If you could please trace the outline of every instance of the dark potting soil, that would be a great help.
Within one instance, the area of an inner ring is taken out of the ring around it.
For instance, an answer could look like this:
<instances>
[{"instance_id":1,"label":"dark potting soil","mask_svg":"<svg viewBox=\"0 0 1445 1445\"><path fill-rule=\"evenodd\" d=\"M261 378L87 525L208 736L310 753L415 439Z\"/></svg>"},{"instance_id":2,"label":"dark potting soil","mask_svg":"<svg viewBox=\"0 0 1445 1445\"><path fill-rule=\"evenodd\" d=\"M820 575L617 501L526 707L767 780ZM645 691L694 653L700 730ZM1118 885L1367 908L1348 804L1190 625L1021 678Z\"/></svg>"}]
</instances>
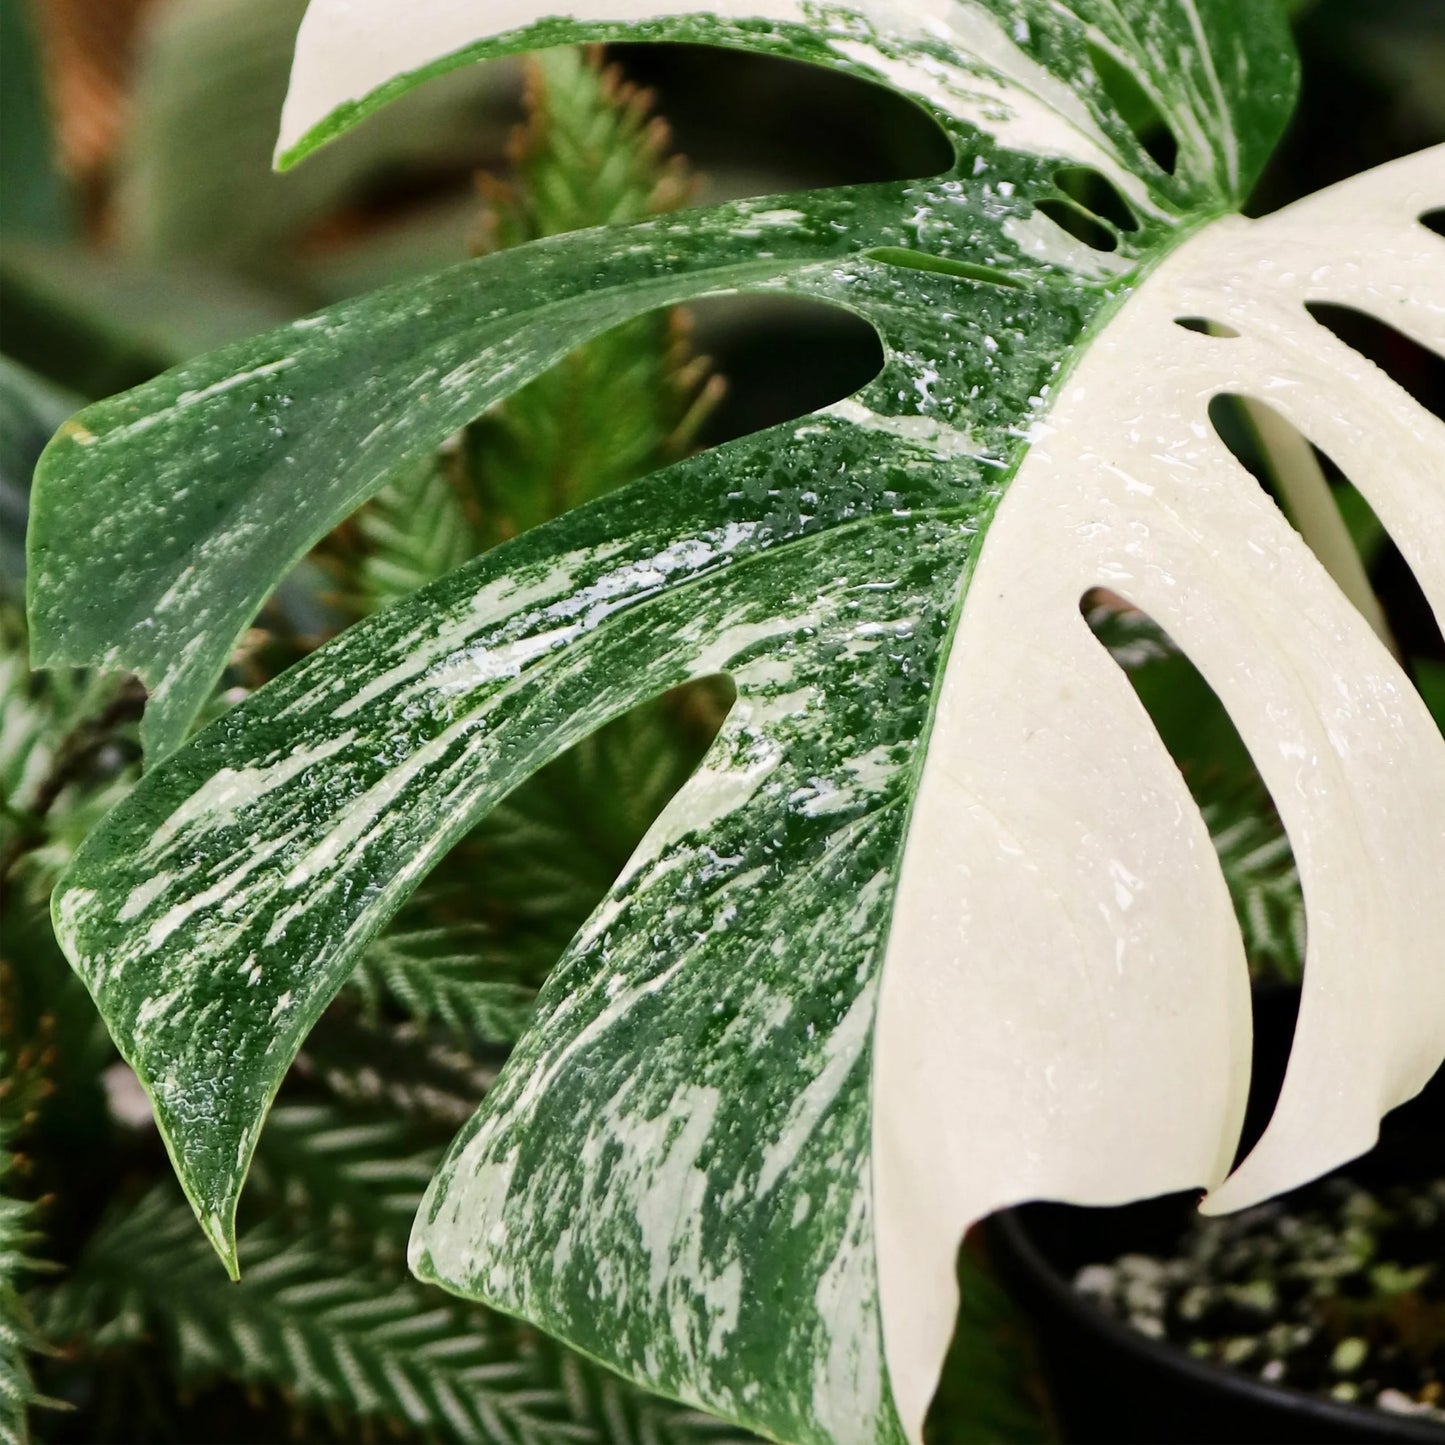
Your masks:
<instances>
[{"instance_id":1,"label":"dark potting soil","mask_svg":"<svg viewBox=\"0 0 1445 1445\"><path fill-rule=\"evenodd\" d=\"M1081 1268L1073 1279L1076 1291L1146 1335L1174 1343L1198 1358L1334 1399L1445 1421L1445 1180L1373 1191L1349 1178L1334 1177L1238 1215L1209 1218L1194 1213L1172 1256L1130 1253Z\"/></svg>"}]
</instances>

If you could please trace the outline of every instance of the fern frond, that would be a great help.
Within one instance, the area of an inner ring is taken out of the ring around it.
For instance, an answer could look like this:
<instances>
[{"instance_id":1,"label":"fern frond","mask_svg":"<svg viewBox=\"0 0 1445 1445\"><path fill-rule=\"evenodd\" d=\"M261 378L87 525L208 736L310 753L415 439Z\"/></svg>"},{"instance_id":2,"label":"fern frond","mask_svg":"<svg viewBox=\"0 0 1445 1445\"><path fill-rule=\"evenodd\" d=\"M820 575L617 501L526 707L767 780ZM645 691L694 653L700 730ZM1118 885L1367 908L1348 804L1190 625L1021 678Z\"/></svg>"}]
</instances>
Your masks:
<instances>
[{"instance_id":1,"label":"fern frond","mask_svg":"<svg viewBox=\"0 0 1445 1445\"><path fill-rule=\"evenodd\" d=\"M481 924L461 924L392 932L379 937L364 954L351 981L365 1001L372 1017L378 1017L388 1001L420 1026L439 1026L460 1039L493 1044L514 1043L531 1019L536 989L505 977L516 957L500 946L493 932Z\"/></svg>"},{"instance_id":2,"label":"fern frond","mask_svg":"<svg viewBox=\"0 0 1445 1445\"><path fill-rule=\"evenodd\" d=\"M422 586L442 578L480 550L476 531L455 481L455 450L424 462L393 479L356 518L363 549L357 571L358 611L376 611Z\"/></svg>"},{"instance_id":3,"label":"fern frond","mask_svg":"<svg viewBox=\"0 0 1445 1445\"><path fill-rule=\"evenodd\" d=\"M0 606L0 793L8 812L33 794L49 767L55 723L49 699L33 686L24 645L24 633L16 613L8 606ZM9 817L4 818L5 826L13 826Z\"/></svg>"},{"instance_id":4,"label":"fern frond","mask_svg":"<svg viewBox=\"0 0 1445 1445\"><path fill-rule=\"evenodd\" d=\"M34 1266L30 1253L40 1236L33 1226L31 1206L21 1201L0 1193L0 1445L29 1445L28 1413L32 1406L42 1403L31 1373L30 1356L41 1342L20 1286L21 1277ZM9 1163L7 1148L5 1166Z\"/></svg>"},{"instance_id":5,"label":"fern frond","mask_svg":"<svg viewBox=\"0 0 1445 1445\"><path fill-rule=\"evenodd\" d=\"M570 1420L602 1445L751 1445L757 1438L725 1422L641 1391L599 1365L567 1349L548 1337L528 1333L522 1340L522 1355L537 1382L562 1393Z\"/></svg>"},{"instance_id":6,"label":"fern frond","mask_svg":"<svg viewBox=\"0 0 1445 1445\"><path fill-rule=\"evenodd\" d=\"M1282 822L1238 734L1204 680L1169 637L1146 615L1105 595L1087 613L1091 627L1129 677L1179 765L1206 821L1239 921L1247 955L1254 977L1298 983L1302 975L1305 941L1305 909L1297 868Z\"/></svg>"},{"instance_id":7,"label":"fern frond","mask_svg":"<svg viewBox=\"0 0 1445 1445\"><path fill-rule=\"evenodd\" d=\"M41 674L30 671L27 632L22 614L9 603L0 603L0 885L10 892L22 871L31 894L42 901L87 832L129 789L138 773L128 744L126 728L139 714L142 693L111 678L72 669L54 669Z\"/></svg>"},{"instance_id":8,"label":"fern frond","mask_svg":"<svg viewBox=\"0 0 1445 1445\"><path fill-rule=\"evenodd\" d=\"M459 868L487 881L487 915L499 937L547 970L607 891L639 843L647 827L696 767L726 708L705 688L681 691L633 710L586 738L541 771L493 810L444 877L455 877Z\"/></svg>"},{"instance_id":9,"label":"fern frond","mask_svg":"<svg viewBox=\"0 0 1445 1445\"><path fill-rule=\"evenodd\" d=\"M36 1390L29 1358L43 1346L22 1289L27 1277L40 1268L34 1254L43 1237L36 1223L35 1206L12 1190L18 1165L14 1147L20 1124L28 1116L34 1096L44 1087L34 1061L17 1058L9 1043L9 997L0 1000L5 1016L0 1018L0 1445L29 1445L28 1413L33 1406L47 1403Z\"/></svg>"},{"instance_id":10,"label":"fern frond","mask_svg":"<svg viewBox=\"0 0 1445 1445\"><path fill-rule=\"evenodd\" d=\"M108 1218L96 1232L70 1280L56 1292L52 1326L58 1332L114 1342L157 1336L180 1383L197 1386L219 1376L280 1390L297 1407L393 1424L435 1437L465 1441L542 1442L569 1438L557 1432L561 1401L534 1387L521 1363L509 1354L509 1339L487 1316L395 1272L377 1271L338 1256L325 1232L289 1233L266 1223L244 1233L240 1250L249 1267L241 1282L229 1287L186 1205L170 1187L160 1187Z\"/></svg>"},{"instance_id":11,"label":"fern frond","mask_svg":"<svg viewBox=\"0 0 1445 1445\"><path fill-rule=\"evenodd\" d=\"M258 1147L250 1178L252 1197L265 1203L270 1214L280 1213L301 1224L320 1229L398 1264L403 1257L406 1237L425 1188L440 1159L439 1147L417 1147L414 1130L401 1120L363 1118L328 1103L280 1103L272 1109Z\"/></svg>"},{"instance_id":12,"label":"fern frond","mask_svg":"<svg viewBox=\"0 0 1445 1445\"><path fill-rule=\"evenodd\" d=\"M504 1053L499 1050L484 1062L457 1048L441 1044L413 1024L373 1027L351 1009L334 1006L315 1026L293 1068L301 1080L317 1084L336 1102L357 1110L375 1107L377 1115L409 1122L413 1139L443 1143L469 1118L494 1079Z\"/></svg>"},{"instance_id":13,"label":"fern frond","mask_svg":"<svg viewBox=\"0 0 1445 1445\"><path fill-rule=\"evenodd\" d=\"M743 1437L682 1407L649 1397L520 1324L457 1300L394 1269L349 1257L324 1229L289 1230L273 1219L243 1232L239 1245L246 1270L239 1284L226 1283L188 1208L174 1189L166 1185L111 1213L93 1237L72 1276L54 1294L48 1322L58 1337L116 1343L158 1340L180 1384L194 1388L223 1377L279 1393L297 1410L374 1423L405 1437L505 1445L717 1445Z\"/></svg>"},{"instance_id":14,"label":"fern frond","mask_svg":"<svg viewBox=\"0 0 1445 1445\"><path fill-rule=\"evenodd\" d=\"M483 181L492 202L485 219L485 248L498 249L595 225L630 222L685 206L694 188L683 160L669 153L670 136L666 124L652 113L652 96L627 82L617 67L604 65L599 48L558 48L529 56L526 75L528 122L513 135L510 148L516 178L511 188Z\"/></svg>"},{"instance_id":15,"label":"fern frond","mask_svg":"<svg viewBox=\"0 0 1445 1445\"><path fill-rule=\"evenodd\" d=\"M1302 977L1306 932L1305 906L1296 863L1285 830L1263 788L1242 787L1225 796L1201 799L1201 806L1242 930L1253 976L1298 984Z\"/></svg>"},{"instance_id":16,"label":"fern frond","mask_svg":"<svg viewBox=\"0 0 1445 1445\"><path fill-rule=\"evenodd\" d=\"M692 356L684 312L640 317L588 343L467 429L468 465L477 485L488 544L503 539L595 497L684 453L721 388L704 360ZM650 97L624 82L615 68L603 66L598 52L563 48L532 56L528 63L528 120L513 139L514 174L509 184L484 179L484 249L499 249L541 237L673 210L686 203L692 187L681 159L669 155L667 127L650 113Z\"/></svg>"}]
</instances>

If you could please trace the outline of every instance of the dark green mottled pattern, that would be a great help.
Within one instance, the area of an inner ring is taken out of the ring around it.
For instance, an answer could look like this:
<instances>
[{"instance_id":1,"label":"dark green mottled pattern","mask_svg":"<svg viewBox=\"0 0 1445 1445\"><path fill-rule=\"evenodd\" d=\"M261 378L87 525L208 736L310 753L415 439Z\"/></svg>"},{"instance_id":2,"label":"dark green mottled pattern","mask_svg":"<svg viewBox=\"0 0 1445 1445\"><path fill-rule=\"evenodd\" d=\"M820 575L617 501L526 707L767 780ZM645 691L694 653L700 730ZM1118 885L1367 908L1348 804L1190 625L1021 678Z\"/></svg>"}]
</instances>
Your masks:
<instances>
[{"instance_id":1,"label":"dark green mottled pattern","mask_svg":"<svg viewBox=\"0 0 1445 1445\"><path fill-rule=\"evenodd\" d=\"M419 1273L527 1317L648 1385L793 1442L900 1440L884 1366L872 1250L869 1071L873 1008L900 854L950 627L994 507L1077 350L1176 240L1239 200L1283 122L1293 75L1280 24L1268 2L1079 0L1071 7L992 0L963 14L1029 85L935 36L878 34L862 17L820 7L810 28L692 18L644 24L627 35L749 45L872 75L928 100L958 149L951 172L926 182L749 203L526 247L333 311L86 411L46 461L34 536L37 623L53 656L103 658L158 681L151 747L174 747L235 634L294 555L383 481L578 341L644 309L719 290L785 292L851 308L878 328L888 361L870 388L824 412L668 468L505 545L347 633L235 709L160 766L93 837L57 898L58 933L152 1096L181 1178L218 1250L232 1258L234 1206L267 1104L302 1039L366 946L446 848L512 786L612 716L686 679L728 671L739 698L705 763L665 812L544 990L537 1020L433 1183L412 1244ZM1064 200L1081 145L1129 192L1135 220L1107 254L1074 243L1037 209ZM1153 164L1092 75L1090 45L1129 66L1177 130L1180 159L1172 176ZM465 55L623 31L553 20ZM84 587L100 554L124 583L101 607ZM94 508L95 490L125 483L126 529Z\"/></svg>"}]
</instances>

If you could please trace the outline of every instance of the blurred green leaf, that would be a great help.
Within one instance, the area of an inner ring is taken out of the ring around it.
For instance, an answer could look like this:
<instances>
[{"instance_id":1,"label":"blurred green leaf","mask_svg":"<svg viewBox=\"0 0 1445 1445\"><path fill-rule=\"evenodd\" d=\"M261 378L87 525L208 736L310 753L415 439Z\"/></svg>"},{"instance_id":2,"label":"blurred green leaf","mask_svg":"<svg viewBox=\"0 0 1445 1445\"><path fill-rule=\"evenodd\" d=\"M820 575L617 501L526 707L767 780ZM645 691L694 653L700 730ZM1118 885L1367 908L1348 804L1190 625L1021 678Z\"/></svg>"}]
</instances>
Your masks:
<instances>
[{"instance_id":1,"label":"blurred green leaf","mask_svg":"<svg viewBox=\"0 0 1445 1445\"><path fill-rule=\"evenodd\" d=\"M55 160L51 124L29 5L23 0L0 0L0 173L4 178L4 204L0 211L0 230L7 235L52 241L69 233L72 223L69 199Z\"/></svg>"},{"instance_id":2,"label":"blurred green leaf","mask_svg":"<svg viewBox=\"0 0 1445 1445\"><path fill-rule=\"evenodd\" d=\"M1417 658L1414 664L1415 680L1429 710L1439 726L1445 733L1445 662Z\"/></svg>"},{"instance_id":3,"label":"blurred green leaf","mask_svg":"<svg viewBox=\"0 0 1445 1445\"><path fill-rule=\"evenodd\" d=\"M500 159L507 132L517 115L518 75L514 63L466 68L406 97L381 125L362 128L302 170L281 178L270 165L297 27L305 10L305 0L171 0L147 27L117 179L117 220L121 250L139 258L204 260L258 276L289 276L295 244L309 226L402 173L412 188L429 176L465 175L472 167ZM457 248L443 258L428 253L419 260L422 268L457 258ZM367 281L373 285L411 272L409 268Z\"/></svg>"},{"instance_id":4,"label":"blurred green leaf","mask_svg":"<svg viewBox=\"0 0 1445 1445\"><path fill-rule=\"evenodd\" d=\"M0 357L0 593L22 603L25 566L24 541L27 521L30 481L39 455L60 423L82 404L82 399L57 388L7 358Z\"/></svg>"},{"instance_id":5,"label":"blurred green leaf","mask_svg":"<svg viewBox=\"0 0 1445 1445\"><path fill-rule=\"evenodd\" d=\"M1351 539L1366 570L1372 568L1388 539L1385 528L1361 493L1351 484L1346 482L1333 488L1333 494Z\"/></svg>"},{"instance_id":6,"label":"blurred green leaf","mask_svg":"<svg viewBox=\"0 0 1445 1445\"><path fill-rule=\"evenodd\" d=\"M204 268L173 263L158 267L126 261L74 244L48 245L11 243L0 254L0 308L4 311L6 351L27 367L87 397L98 397L139 382L185 359L290 319L297 308L256 287Z\"/></svg>"}]
</instances>

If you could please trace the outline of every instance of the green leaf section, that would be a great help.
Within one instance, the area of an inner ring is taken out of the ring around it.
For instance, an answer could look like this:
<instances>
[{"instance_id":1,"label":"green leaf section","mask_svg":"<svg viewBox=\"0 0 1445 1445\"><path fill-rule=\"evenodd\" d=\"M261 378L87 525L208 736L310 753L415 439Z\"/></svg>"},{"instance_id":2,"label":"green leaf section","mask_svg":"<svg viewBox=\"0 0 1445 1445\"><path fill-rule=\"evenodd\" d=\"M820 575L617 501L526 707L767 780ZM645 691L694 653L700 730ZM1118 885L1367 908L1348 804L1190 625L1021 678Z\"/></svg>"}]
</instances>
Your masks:
<instances>
[{"instance_id":1,"label":"green leaf section","mask_svg":"<svg viewBox=\"0 0 1445 1445\"><path fill-rule=\"evenodd\" d=\"M592 337L633 316L701 294L784 286L791 274L848 249L833 221L860 211L886 234L884 194L862 204L811 205L807 215L782 203L745 203L640 223L625 233L586 232L495 255L337 307L177 369L123 396L88 407L63 429L41 461L30 538L32 636L38 664L86 660L138 674L153 690L142 730L149 753L160 757L180 744L240 633L279 579L316 541L400 471L433 451L463 424ZM130 525L122 530L93 506L94 488L123 482ZM125 580L124 592L100 599L87 582L97 567ZM769 246L738 251L735 235L760 225L769 232Z\"/></svg>"},{"instance_id":2,"label":"green leaf section","mask_svg":"<svg viewBox=\"0 0 1445 1445\"><path fill-rule=\"evenodd\" d=\"M0 229L8 238L21 237L50 243L66 236L72 228L71 204L57 162L32 9L20 0L7 0L0 8L0 171L6 178L5 204L0 217Z\"/></svg>"},{"instance_id":3,"label":"green leaf section","mask_svg":"<svg viewBox=\"0 0 1445 1445\"><path fill-rule=\"evenodd\" d=\"M1151 264L1243 193L1283 121L1293 72L1274 9L1204 1L1151 5L977 6L991 30L1053 83L1011 93L995 64L938 37L880 36L860 17L820 9L812 29L660 21L627 34L747 44L918 87L939 65L1099 132L1101 163L1129 194L1134 228L1096 216L1114 250L1074 242L1040 208L1072 201L1063 175L1077 156L1009 148L1008 115L963 89L933 107L959 152L952 171L929 181L745 203L538 242L342 307L206 360L82 414L44 459L32 545L35 624L50 658L79 655L137 669L155 688L146 723L153 754L176 747L238 633L278 577L325 529L582 340L684 297L734 290L784 293L852 308L879 330L887 360L880 378L847 403L663 469L518 536L356 626L223 717L155 770L93 837L56 900L57 932L147 1088L182 1181L212 1241L233 1266L236 1201L267 1105L307 1033L378 933L447 850L511 789L611 719L685 681L730 673L738 698L700 768L652 829L543 989L534 1022L432 1184L413 1247L419 1274L517 1313L655 1388L790 1441L901 1439L883 1364L872 1247L869 1071L872 1012L909 808L951 623L994 508L1071 361ZM1134 64L1181 143L1175 174L1160 172L1089 69L1090 43ZM472 53L618 30L544 25ZM86 587L98 559L125 585L102 604ZM98 489L124 499L125 528L95 514Z\"/></svg>"}]
</instances>

